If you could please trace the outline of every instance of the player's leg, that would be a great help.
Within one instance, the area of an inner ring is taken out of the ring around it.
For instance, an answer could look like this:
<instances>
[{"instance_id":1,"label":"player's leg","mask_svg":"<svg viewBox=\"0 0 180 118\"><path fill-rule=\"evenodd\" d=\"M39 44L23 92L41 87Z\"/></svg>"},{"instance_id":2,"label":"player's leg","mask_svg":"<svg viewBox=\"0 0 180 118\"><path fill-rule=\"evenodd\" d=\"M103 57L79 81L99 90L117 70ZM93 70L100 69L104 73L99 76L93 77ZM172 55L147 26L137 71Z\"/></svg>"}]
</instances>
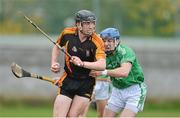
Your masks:
<instances>
[{"instance_id":1,"label":"player's leg","mask_svg":"<svg viewBox=\"0 0 180 118\"><path fill-rule=\"evenodd\" d=\"M145 100L146 94L146 86L143 82L142 84L132 85L134 86L128 87L129 88L125 89L123 95L126 97L124 98L128 98L126 100L126 104L124 109L121 114L121 117L135 117L138 112L143 110Z\"/></svg>"},{"instance_id":2,"label":"player's leg","mask_svg":"<svg viewBox=\"0 0 180 118\"><path fill-rule=\"evenodd\" d=\"M121 114L120 117L132 117L132 118L136 116L136 113L135 112L128 109L124 109Z\"/></svg>"},{"instance_id":3,"label":"player's leg","mask_svg":"<svg viewBox=\"0 0 180 118\"><path fill-rule=\"evenodd\" d=\"M80 117L86 117L88 111L91 103L91 101L90 101L87 106L79 116Z\"/></svg>"},{"instance_id":4,"label":"player's leg","mask_svg":"<svg viewBox=\"0 0 180 118\"><path fill-rule=\"evenodd\" d=\"M90 100L89 98L83 97L76 95L75 96L73 99L70 110L69 109L68 117L77 117L81 115L82 115L82 114L89 104Z\"/></svg>"},{"instance_id":5,"label":"player's leg","mask_svg":"<svg viewBox=\"0 0 180 118\"><path fill-rule=\"evenodd\" d=\"M115 117L116 115L117 114L124 108L125 104L123 100L122 101L123 97L121 93L121 90L114 87L112 88L112 92L107 104L104 111L103 116L104 117Z\"/></svg>"},{"instance_id":6,"label":"player's leg","mask_svg":"<svg viewBox=\"0 0 180 118\"><path fill-rule=\"evenodd\" d=\"M93 78L88 78L80 81L78 80L74 81L75 84L76 82L76 88L77 88L74 94L76 95L73 98L70 110L69 109L68 117L77 117L81 115L82 115L82 114L87 107L90 101L92 94L95 83L95 79Z\"/></svg>"},{"instance_id":7,"label":"player's leg","mask_svg":"<svg viewBox=\"0 0 180 118\"><path fill-rule=\"evenodd\" d=\"M72 99L66 96L59 94L61 95L57 95L56 100L55 98L53 113L53 117L66 117L68 112L71 105L71 103Z\"/></svg>"},{"instance_id":8,"label":"player's leg","mask_svg":"<svg viewBox=\"0 0 180 118\"><path fill-rule=\"evenodd\" d=\"M92 102L94 99L94 90L93 93L91 97L91 99L87 106L79 116L80 117L86 117L87 114L90 106Z\"/></svg>"},{"instance_id":9,"label":"player's leg","mask_svg":"<svg viewBox=\"0 0 180 118\"><path fill-rule=\"evenodd\" d=\"M116 116L116 112L113 111L108 108L105 108L104 110L103 117L115 117Z\"/></svg>"},{"instance_id":10,"label":"player's leg","mask_svg":"<svg viewBox=\"0 0 180 118\"><path fill-rule=\"evenodd\" d=\"M72 90L74 90L76 86L76 83L74 83L72 79L66 76L61 76L64 77L62 83L61 81L61 85L57 94L58 94L54 103L54 107L53 116L56 117L67 117L67 115L71 106L72 100L74 96L74 94ZM74 84L75 86L73 86Z\"/></svg>"},{"instance_id":11,"label":"player's leg","mask_svg":"<svg viewBox=\"0 0 180 118\"><path fill-rule=\"evenodd\" d=\"M98 117L103 117L103 113L106 105L107 104L107 100L96 100L97 110Z\"/></svg>"},{"instance_id":12,"label":"player's leg","mask_svg":"<svg viewBox=\"0 0 180 118\"><path fill-rule=\"evenodd\" d=\"M109 99L110 93L109 88L110 84L109 82L99 81L97 81L96 84L94 92L95 96L96 103L97 107L97 111L98 117L103 117L103 113L106 105L107 103L108 97Z\"/></svg>"}]
</instances>

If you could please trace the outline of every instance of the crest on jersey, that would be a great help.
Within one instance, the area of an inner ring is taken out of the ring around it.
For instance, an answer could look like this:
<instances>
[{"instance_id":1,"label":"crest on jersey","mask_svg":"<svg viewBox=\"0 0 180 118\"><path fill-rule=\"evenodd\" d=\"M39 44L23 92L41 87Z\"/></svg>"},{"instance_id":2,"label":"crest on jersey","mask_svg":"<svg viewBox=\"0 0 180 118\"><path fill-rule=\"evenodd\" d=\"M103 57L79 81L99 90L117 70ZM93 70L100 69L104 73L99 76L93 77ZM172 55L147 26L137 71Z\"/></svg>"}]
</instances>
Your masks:
<instances>
[{"instance_id":1,"label":"crest on jersey","mask_svg":"<svg viewBox=\"0 0 180 118\"><path fill-rule=\"evenodd\" d=\"M77 49L74 45L72 49L73 52L77 52Z\"/></svg>"}]
</instances>

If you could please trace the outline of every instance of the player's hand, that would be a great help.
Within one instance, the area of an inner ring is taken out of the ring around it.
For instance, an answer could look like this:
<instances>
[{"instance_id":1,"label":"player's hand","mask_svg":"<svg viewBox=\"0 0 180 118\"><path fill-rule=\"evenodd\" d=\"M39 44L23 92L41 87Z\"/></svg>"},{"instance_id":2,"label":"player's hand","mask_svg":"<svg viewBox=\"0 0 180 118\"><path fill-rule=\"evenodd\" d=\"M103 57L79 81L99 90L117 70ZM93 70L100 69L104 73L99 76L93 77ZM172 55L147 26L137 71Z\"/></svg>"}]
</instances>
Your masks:
<instances>
[{"instance_id":1,"label":"player's hand","mask_svg":"<svg viewBox=\"0 0 180 118\"><path fill-rule=\"evenodd\" d=\"M71 62L75 65L81 67L85 66L84 65L83 61L78 57L76 56L72 56L70 62Z\"/></svg>"},{"instance_id":2,"label":"player's hand","mask_svg":"<svg viewBox=\"0 0 180 118\"><path fill-rule=\"evenodd\" d=\"M96 77L102 75L102 71L98 71L92 70L91 71L89 75L93 77Z\"/></svg>"},{"instance_id":3,"label":"player's hand","mask_svg":"<svg viewBox=\"0 0 180 118\"><path fill-rule=\"evenodd\" d=\"M60 79L56 79L53 84L59 87L61 86L61 84L60 81L59 83Z\"/></svg>"},{"instance_id":4,"label":"player's hand","mask_svg":"<svg viewBox=\"0 0 180 118\"><path fill-rule=\"evenodd\" d=\"M60 71L60 67L59 63L52 63L51 67L51 71L55 73L61 72Z\"/></svg>"}]
</instances>

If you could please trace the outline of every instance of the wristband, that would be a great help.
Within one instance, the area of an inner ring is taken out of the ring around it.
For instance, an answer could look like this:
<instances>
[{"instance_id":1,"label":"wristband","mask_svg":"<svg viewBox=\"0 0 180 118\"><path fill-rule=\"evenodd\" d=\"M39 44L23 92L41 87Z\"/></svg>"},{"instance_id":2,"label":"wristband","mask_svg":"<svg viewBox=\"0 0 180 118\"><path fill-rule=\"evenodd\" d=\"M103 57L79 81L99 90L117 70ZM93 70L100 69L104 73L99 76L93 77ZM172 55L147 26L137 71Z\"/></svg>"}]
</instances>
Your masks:
<instances>
[{"instance_id":1,"label":"wristband","mask_svg":"<svg viewBox=\"0 0 180 118\"><path fill-rule=\"evenodd\" d=\"M106 70L102 71L101 75L102 75L106 76L107 74L107 70L105 69Z\"/></svg>"},{"instance_id":2,"label":"wristband","mask_svg":"<svg viewBox=\"0 0 180 118\"><path fill-rule=\"evenodd\" d=\"M82 67L84 67L84 63L83 61L82 66L79 62L77 66Z\"/></svg>"}]
</instances>

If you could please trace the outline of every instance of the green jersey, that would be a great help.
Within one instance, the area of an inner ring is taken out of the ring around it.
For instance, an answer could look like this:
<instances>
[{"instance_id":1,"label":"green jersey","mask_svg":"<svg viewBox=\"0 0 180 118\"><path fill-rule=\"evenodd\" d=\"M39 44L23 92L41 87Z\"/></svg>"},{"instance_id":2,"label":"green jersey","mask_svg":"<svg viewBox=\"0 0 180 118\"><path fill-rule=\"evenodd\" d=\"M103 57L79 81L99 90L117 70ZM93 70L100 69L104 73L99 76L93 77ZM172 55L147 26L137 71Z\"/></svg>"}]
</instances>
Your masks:
<instances>
[{"instance_id":1,"label":"green jersey","mask_svg":"<svg viewBox=\"0 0 180 118\"><path fill-rule=\"evenodd\" d=\"M142 69L139 63L133 50L127 46L122 44L119 44L113 54L109 55L107 55L106 60L106 68L110 70L121 66L121 64L128 62L130 62L132 65L131 71L129 73L128 77L111 77L112 82L113 86L120 89L128 87L134 84L138 84L143 82L144 81L144 77Z\"/></svg>"}]
</instances>

